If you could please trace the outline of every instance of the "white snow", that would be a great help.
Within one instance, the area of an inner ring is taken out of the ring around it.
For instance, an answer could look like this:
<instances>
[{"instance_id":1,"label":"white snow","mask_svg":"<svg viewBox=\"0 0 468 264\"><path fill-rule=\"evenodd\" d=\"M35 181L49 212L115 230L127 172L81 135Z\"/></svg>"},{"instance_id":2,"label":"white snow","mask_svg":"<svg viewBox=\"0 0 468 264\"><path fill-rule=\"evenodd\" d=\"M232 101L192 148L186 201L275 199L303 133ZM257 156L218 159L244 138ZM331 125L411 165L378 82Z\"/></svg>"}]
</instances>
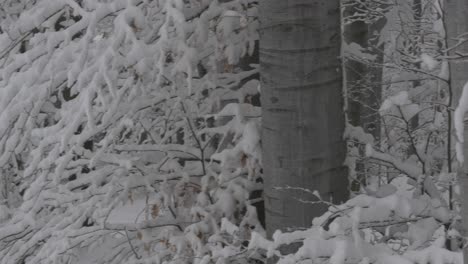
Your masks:
<instances>
[{"instance_id":1,"label":"white snow","mask_svg":"<svg viewBox=\"0 0 468 264\"><path fill-rule=\"evenodd\" d=\"M464 163L463 142L464 144L464 122L465 114L468 110L468 81L464 86L458 104L454 114L454 125L456 132L457 139L456 148L457 159L460 163Z\"/></svg>"},{"instance_id":2,"label":"white snow","mask_svg":"<svg viewBox=\"0 0 468 264\"><path fill-rule=\"evenodd\" d=\"M431 71L434 70L438 65L440 63L431 56L425 53L421 54L422 67Z\"/></svg>"},{"instance_id":3,"label":"white snow","mask_svg":"<svg viewBox=\"0 0 468 264\"><path fill-rule=\"evenodd\" d=\"M407 91L402 91L393 96L388 97L382 104L379 110L381 113L390 109L394 106L403 106L411 104L411 102L409 98L409 95Z\"/></svg>"}]
</instances>

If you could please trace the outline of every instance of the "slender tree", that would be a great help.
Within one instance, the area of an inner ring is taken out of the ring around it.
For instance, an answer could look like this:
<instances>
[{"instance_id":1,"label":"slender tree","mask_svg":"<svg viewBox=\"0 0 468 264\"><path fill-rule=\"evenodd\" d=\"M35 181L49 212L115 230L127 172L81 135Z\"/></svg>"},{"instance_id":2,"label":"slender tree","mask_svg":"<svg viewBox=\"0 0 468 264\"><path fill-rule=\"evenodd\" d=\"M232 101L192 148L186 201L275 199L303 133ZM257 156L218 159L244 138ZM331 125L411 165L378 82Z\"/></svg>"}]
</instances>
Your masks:
<instances>
[{"instance_id":1,"label":"slender tree","mask_svg":"<svg viewBox=\"0 0 468 264\"><path fill-rule=\"evenodd\" d=\"M309 226L314 217L322 214L328 205L309 202L318 199L303 189L316 190L324 200L339 203L347 199L348 195L347 171L343 164L346 153L345 145L343 139L344 123L341 68L339 59L341 42L339 1L321 0L316 1L304 0L261 0L260 5L260 55L263 117L262 137L265 186L266 226L269 236L277 229L295 228Z\"/></svg>"}]
</instances>

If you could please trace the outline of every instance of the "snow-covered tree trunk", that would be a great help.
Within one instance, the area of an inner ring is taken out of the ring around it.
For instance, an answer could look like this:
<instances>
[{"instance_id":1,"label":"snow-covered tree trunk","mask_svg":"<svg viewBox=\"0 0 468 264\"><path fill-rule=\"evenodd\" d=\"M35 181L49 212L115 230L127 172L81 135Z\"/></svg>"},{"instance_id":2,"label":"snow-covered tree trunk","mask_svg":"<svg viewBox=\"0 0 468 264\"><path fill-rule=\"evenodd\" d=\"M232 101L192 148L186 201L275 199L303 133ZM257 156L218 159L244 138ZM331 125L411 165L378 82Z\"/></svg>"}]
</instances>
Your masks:
<instances>
[{"instance_id":1,"label":"snow-covered tree trunk","mask_svg":"<svg viewBox=\"0 0 468 264\"><path fill-rule=\"evenodd\" d=\"M341 67L339 58L341 41L340 32L340 16L339 1L321 0L317 1L303 0L261 0L260 5L260 19L261 23L260 42L260 57L262 88L263 125L262 130L263 162L265 186L266 225L269 236L277 229L296 228L310 226L313 218L323 213L328 206L323 204L312 204L300 200L316 201L317 197L301 189L318 190L323 200L341 203L348 198L348 188L347 171L343 164L346 153L345 144L343 140L344 122Z\"/></svg>"},{"instance_id":2,"label":"snow-covered tree trunk","mask_svg":"<svg viewBox=\"0 0 468 264\"><path fill-rule=\"evenodd\" d=\"M465 15L468 10L468 1L446 0L444 6L447 43L449 52L449 56L455 57L449 61L450 75L450 80L449 84L453 92L453 105L457 106L464 86L468 79L467 75L468 69L468 61L459 54L468 54L468 43L465 36L468 32L468 17ZM465 155L465 159L462 166L458 169L458 183L460 186L460 195L462 224L462 235L466 237L468 234L468 159L467 161L468 146L466 143L468 139L468 131L465 123L464 135L463 135L465 143L463 147ZM464 248L464 263L468 263L468 251Z\"/></svg>"}]
</instances>

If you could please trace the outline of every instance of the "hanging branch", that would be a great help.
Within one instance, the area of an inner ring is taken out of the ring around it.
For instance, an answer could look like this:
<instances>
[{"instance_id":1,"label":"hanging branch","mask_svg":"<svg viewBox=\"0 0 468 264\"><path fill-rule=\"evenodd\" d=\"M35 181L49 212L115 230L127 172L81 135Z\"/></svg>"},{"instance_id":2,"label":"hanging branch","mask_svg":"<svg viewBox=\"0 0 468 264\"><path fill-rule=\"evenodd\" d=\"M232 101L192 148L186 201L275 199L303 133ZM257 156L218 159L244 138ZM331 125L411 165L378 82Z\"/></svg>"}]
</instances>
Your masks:
<instances>
[{"instance_id":1,"label":"hanging branch","mask_svg":"<svg viewBox=\"0 0 468 264\"><path fill-rule=\"evenodd\" d=\"M132 243L131 242L131 241L128 234L127 228L123 229L125 230L126 237L129 244L134 254L137 259L141 259L141 256L138 255Z\"/></svg>"}]
</instances>

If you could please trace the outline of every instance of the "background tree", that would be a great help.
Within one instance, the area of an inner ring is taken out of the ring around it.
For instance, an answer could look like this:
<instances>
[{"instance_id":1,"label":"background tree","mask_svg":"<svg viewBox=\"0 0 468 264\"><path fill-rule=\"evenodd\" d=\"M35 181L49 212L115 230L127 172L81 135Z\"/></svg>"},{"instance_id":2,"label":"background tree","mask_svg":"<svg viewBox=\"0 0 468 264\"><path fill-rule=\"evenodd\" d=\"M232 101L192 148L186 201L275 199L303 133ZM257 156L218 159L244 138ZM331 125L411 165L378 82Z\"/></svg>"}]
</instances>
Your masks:
<instances>
[{"instance_id":1,"label":"background tree","mask_svg":"<svg viewBox=\"0 0 468 264\"><path fill-rule=\"evenodd\" d=\"M382 100L382 88L384 44L379 35L386 22L385 15L389 8L389 4L384 2L376 1L359 2L357 1L342 1L343 22L343 61L345 72L345 85L347 105L346 108L347 118L347 122L353 126L362 127L365 131L373 136L377 145L381 136L381 132L380 115L378 110ZM369 176L378 173L378 166L365 161L362 157L364 153L364 147L349 141L348 155L357 157L355 168L350 174L350 188L352 191L359 192L361 187L366 187ZM359 153L352 153L354 151Z\"/></svg>"}]
</instances>

